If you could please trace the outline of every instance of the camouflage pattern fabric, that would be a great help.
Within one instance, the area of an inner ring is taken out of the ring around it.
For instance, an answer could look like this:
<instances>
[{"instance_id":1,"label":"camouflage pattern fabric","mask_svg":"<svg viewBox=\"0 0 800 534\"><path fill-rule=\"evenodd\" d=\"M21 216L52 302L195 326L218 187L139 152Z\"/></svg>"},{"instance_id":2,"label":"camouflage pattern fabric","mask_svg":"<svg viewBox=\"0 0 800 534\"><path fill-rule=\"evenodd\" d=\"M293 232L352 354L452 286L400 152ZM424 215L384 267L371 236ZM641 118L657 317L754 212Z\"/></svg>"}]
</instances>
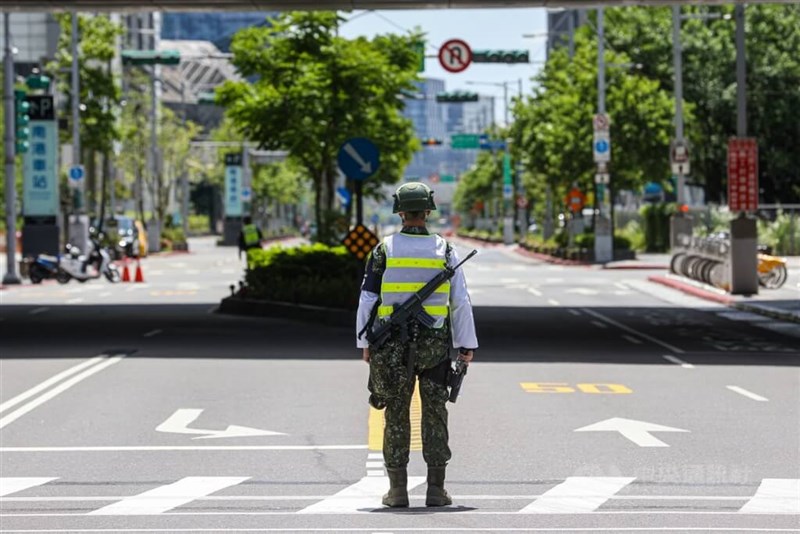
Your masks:
<instances>
[{"instance_id":1,"label":"camouflage pattern fabric","mask_svg":"<svg viewBox=\"0 0 800 534\"><path fill-rule=\"evenodd\" d=\"M406 367L406 347L400 342L398 332L380 349L371 354L370 369L371 393L370 402L375 408L386 406L383 450L385 466L390 467L405 467L409 461L410 441L410 405L412 394ZM423 457L429 466L445 466L451 457L448 441L447 414L446 404L448 397L447 386L423 376L418 379L422 406L422 426ZM449 321L440 329L429 329L417 323L410 328L410 335L417 347L414 370L415 377L449 359L448 349L450 340Z\"/></svg>"}]
</instances>

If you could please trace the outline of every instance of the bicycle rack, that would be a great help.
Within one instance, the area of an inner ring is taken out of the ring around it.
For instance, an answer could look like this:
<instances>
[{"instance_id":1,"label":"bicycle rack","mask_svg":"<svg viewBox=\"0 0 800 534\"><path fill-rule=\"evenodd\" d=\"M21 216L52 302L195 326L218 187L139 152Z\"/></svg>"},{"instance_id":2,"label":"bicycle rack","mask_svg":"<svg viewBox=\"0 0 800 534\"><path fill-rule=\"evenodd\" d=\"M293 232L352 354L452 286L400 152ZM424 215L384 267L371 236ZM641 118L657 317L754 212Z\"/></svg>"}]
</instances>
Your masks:
<instances>
[{"instance_id":1,"label":"bicycle rack","mask_svg":"<svg viewBox=\"0 0 800 534\"><path fill-rule=\"evenodd\" d=\"M729 238L720 236L701 237L681 235L678 250L673 256L670 263L670 271L675 274L708 284L728 291L730 287L729 274L731 245Z\"/></svg>"}]
</instances>

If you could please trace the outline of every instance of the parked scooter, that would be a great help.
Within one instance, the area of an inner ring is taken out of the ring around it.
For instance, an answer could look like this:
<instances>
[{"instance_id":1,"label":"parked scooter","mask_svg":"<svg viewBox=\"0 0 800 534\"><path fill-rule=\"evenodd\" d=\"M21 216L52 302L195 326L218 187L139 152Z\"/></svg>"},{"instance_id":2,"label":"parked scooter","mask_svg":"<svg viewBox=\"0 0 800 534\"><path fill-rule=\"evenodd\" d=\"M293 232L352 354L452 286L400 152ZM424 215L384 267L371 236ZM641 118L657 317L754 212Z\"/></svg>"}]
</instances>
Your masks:
<instances>
[{"instance_id":1,"label":"parked scooter","mask_svg":"<svg viewBox=\"0 0 800 534\"><path fill-rule=\"evenodd\" d=\"M82 283L88 280L105 276L109 282L116 283L121 280L121 275L116 265L111 262L111 256L107 248L102 246L97 236L91 236L90 240L93 248L88 257L81 254L78 248L71 245L67 245L68 254L61 257L56 278L59 283L66 284L73 278Z\"/></svg>"},{"instance_id":2,"label":"parked scooter","mask_svg":"<svg viewBox=\"0 0 800 534\"><path fill-rule=\"evenodd\" d=\"M28 268L28 276L33 284L40 284L43 280L56 278L59 270L60 256L40 255L33 260Z\"/></svg>"}]
</instances>

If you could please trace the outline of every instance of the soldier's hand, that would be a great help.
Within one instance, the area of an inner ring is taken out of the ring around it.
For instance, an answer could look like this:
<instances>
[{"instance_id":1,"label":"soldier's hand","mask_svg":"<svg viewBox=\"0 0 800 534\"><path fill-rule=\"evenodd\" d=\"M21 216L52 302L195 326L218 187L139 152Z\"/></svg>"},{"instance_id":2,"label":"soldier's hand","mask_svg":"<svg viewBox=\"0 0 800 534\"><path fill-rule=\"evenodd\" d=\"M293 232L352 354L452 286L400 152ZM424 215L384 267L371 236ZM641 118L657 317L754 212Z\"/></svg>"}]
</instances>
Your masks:
<instances>
[{"instance_id":1,"label":"soldier's hand","mask_svg":"<svg viewBox=\"0 0 800 534\"><path fill-rule=\"evenodd\" d=\"M472 350L470 350L466 352L459 352L458 357L458 359L467 363L468 364L472 361L474 353Z\"/></svg>"},{"instance_id":2,"label":"soldier's hand","mask_svg":"<svg viewBox=\"0 0 800 534\"><path fill-rule=\"evenodd\" d=\"M370 361L370 352L369 348L363 348L362 359L367 363L371 362Z\"/></svg>"}]
</instances>

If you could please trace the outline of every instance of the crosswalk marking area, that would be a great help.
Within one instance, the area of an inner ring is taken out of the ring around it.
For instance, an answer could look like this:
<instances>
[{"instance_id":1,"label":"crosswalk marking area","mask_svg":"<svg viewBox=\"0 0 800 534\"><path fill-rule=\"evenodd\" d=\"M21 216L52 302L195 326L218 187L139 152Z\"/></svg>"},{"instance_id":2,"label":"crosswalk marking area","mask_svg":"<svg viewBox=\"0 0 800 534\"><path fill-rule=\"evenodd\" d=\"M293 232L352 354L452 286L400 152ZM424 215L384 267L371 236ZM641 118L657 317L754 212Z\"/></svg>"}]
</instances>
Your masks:
<instances>
[{"instance_id":1,"label":"crosswalk marking area","mask_svg":"<svg viewBox=\"0 0 800 534\"><path fill-rule=\"evenodd\" d=\"M27 489L42 485L57 479L52 477L0 477L0 497L23 491Z\"/></svg>"},{"instance_id":2,"label":"crosswalk marking area","mask_svg":"<svg viewBox=\"0 0 800 534\"><path fill-rule=\"evenodd\" d=\"M740 509L740 513L769 513L773 514L782 513L796 513L800 514L800 479L763 479L753 498L752 498Z\"/></svg>"},{"instance_id":3,"label":"crosswalk marking area","mask_svg":"<svg viewBox=\"0 0 800 534\"><path fill-rule=\"evenodd\" d=\"M566 481L554 487L530 504L519 511L519 513L561 514L586 513L595 511L620 490L635 480L635 477L568 477Z\"/></svg>"},{"instance_id":4,"label":"crosswalk marking area","mask_svg":"<svg viewBox=\"0 0 800 534\"><path fill-rule=\"evenodd\" d=\"M0 477L0 517L71 516L106 516L201 515L213 514L222 515L362 514L382 509L381 498L390 485L382 469L376 471L329 494L285 494L278 485L275 492L268 484L258 483L219 495L214 493L243 484L252 477L190 476L132 495L77 495L72 491L55 488L46 489L46 485L58 479L60 488L69 488L71 481L55 477ZM648 482L631 477L568 477L540 494L471 494L456 480L449 487L456 506L471 507L458 513L485 514L673 514L677 513L777 515L800 516L800 479L764 479L747 494L736 495L658 494L635 492L638 483L648 487ZM411 474L408 487L412 506L422 506L425 498L425 477ZM61 503L59 513L42 507L50 503ZM371 462L379 462L378 453L372 453ZM207 503L188 510L179 507ZM258 493L249 493L255 488L259 488Z\"/></svg>"},{"instance_id":5,"label":"crosswalk marking area","mask_svg":"<svg viewBox=\"0 0 800 534\"><path fill-rule=\"evenodd\" d=\"M186 477L174 483L153 489L90 512L89 515L150 515L159 514L186 504L227 487L239 484L251 477L198 477Z\"/></svg>"}]
</instances>

